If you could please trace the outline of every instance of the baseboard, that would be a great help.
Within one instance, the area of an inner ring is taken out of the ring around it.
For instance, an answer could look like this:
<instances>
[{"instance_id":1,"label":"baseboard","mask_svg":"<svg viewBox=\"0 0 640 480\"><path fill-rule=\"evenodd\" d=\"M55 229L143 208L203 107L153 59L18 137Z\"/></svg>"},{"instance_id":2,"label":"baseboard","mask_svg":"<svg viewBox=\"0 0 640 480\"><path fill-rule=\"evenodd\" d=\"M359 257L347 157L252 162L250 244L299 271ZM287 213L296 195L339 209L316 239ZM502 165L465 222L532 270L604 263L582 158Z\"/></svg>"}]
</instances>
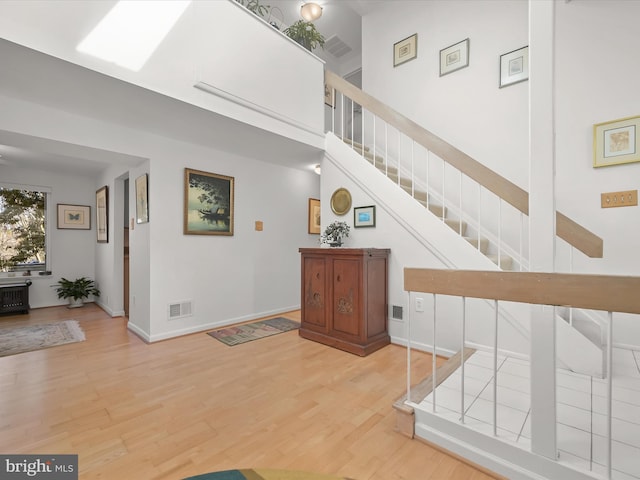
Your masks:
<instances>
[{"instance_id":1,"label":"baseboard","mask_svg":"<svg viewBox=\"0 0 640 480\"><path fill-rule=\"evenodd\" d=\"M137 326L131 322L127 322L127 329L129 330L137 336L147 343L150 343L150 338L147 332L145 332Z\"/></svg>"},{"instance_id":2,"label":"baseboard","mask_svg":"<svg viewBox=\"0 0 640 480\"><path fill-rule=\"evenodd\" d=\"M243 316L236 317L208 323L190 326L162 333L148 335L147 339L143 336L142 338L151 343L190 334L213 330L231 325L260 319L301 309L299 305L268 311L265 311Z\"/></svg>"}]
</instances>

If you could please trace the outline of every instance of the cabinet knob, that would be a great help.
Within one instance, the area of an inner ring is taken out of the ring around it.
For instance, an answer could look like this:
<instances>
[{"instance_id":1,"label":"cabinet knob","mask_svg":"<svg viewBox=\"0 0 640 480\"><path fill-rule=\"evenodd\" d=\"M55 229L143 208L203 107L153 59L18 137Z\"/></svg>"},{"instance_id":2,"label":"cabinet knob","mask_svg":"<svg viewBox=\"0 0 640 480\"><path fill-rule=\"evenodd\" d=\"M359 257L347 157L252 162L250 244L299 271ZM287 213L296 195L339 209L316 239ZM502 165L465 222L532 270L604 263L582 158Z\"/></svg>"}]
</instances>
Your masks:
<instances>
[{"instance_id":1,"label":"cabinet knob","mask_svg":"<svg viewBox=\"0 0 640 480\"><path fill-rule=\"evenodd\" d=\"M341 276L339 275L337 275L337 279L336 279L339 283L341 280Z\"/></svg>"}]
</instances>

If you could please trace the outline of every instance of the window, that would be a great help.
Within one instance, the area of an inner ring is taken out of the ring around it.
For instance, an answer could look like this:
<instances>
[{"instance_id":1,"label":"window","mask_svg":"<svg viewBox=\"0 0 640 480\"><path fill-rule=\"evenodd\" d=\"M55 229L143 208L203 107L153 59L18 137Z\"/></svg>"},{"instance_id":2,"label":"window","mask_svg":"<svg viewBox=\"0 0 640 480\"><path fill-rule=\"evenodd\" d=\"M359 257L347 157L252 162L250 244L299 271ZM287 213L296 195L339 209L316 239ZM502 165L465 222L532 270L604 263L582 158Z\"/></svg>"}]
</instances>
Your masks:
<instances>
[{"instance_id":1,"label":"window","mask_svg":"<svg viewBox=\"0 0 640 480\"><path fill-rule=\"evenodd\" d=\"M19 186L0 186L0 272L13 272L42 271L46 270L47 220L47 214L48 192L39 187Z\"/></svg>"}]
</instances>

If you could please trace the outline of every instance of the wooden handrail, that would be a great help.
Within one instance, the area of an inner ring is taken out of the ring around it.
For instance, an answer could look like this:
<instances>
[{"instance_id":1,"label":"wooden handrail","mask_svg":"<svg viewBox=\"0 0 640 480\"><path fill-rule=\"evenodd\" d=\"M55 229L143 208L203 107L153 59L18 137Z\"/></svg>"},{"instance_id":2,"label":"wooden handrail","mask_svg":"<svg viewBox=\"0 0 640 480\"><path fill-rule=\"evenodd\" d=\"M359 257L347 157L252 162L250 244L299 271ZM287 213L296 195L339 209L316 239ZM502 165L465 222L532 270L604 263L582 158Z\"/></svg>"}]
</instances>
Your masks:
<instances>
[{"instance_id":1,"label":"wooden handrail","mask_svg":"<svg viewBox=\"0 0 640 480\"><path fill-rule=\"evenodd\" d=\"M328 87L337 90L400 131L459 170L467 176L489 190L524 214L529 215L529 193L493 171L463 152L454 147L447 142L345 80L331 71L325 70L325 81ZM556 229L558 236L588 256L594 258L601 258L603 254L603 240L599 237L557 211L556 220Z\"/></svg>"},{"instance_id":2,"label":"wooden handrail","mask_svg":"<svg viewBox=\"0 0 640 480\"><path fill-rule=\"evenodd\" d=\"M404 287L406 291L519 302L533 304L565 306L606 311L640 314L640 277L601 275L527 272L480 271L404 268Z\"/></svg>"}]
</instances>

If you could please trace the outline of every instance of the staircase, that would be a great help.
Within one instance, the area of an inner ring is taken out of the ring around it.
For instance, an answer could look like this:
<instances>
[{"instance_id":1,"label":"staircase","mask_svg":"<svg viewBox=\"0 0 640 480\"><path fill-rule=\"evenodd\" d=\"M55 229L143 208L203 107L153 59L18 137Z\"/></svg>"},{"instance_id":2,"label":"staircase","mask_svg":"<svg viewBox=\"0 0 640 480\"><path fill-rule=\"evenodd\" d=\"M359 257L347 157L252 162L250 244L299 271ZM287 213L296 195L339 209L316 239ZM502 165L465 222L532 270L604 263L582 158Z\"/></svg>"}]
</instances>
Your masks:
<instances>
[{"instance_id":1,"label":"staircase","mask_svg":"<svg viewBox=\"0 0 640 480\"><path fill-rule=\"evenodd\" d=\"M390 180L432 213L472 245L480 252L503 270L512 270L514 265L513 258L505 254L488 253L490 242L487 237L467 236L468 223L460 219L450 218L448 209L440 204L425 191L414 185L411 179L401 174L396 166L390 165L383 156L373 154L368 146L363 145L347 137L342 137L343 141L357 153L367 160Z\"/></svg>"}]
</instances>

